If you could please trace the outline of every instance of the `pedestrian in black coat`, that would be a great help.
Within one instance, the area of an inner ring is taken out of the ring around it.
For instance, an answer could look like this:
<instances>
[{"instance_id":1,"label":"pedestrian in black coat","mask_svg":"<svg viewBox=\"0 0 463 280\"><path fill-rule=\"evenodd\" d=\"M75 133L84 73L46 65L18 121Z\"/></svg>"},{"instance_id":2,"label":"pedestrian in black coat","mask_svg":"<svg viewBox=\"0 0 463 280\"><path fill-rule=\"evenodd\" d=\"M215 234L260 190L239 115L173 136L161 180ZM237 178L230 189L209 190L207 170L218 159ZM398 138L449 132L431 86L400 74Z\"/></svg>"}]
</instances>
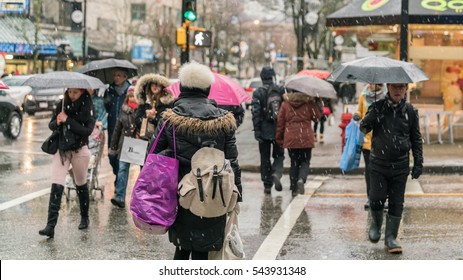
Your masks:
<instances>
[{"instance_id":1,"label":"pedestrian in black coat","mask_svg":"<svg viewBox=\"0 0 463 280\"><path fill-rule=\"evenodd\" d=\"M255 138L258 142L260 155L260 167L261 177L264 187L264 192L269 195L274 184L277 191L282 191L282 186L280 180L283 174L284 150L281 146L276 143L276 129L277 125L276 120L266 118L265 108L266 109L268 94L268 88L275 85L275 73L272 67L263 67L260 75L264 86L256 89L253 94L252 107L252 116ZM283 89L281 89L281 95L283 95ZM273 163L272 165L271 158L273 158Z\"/></svg>"},{"instance_id":2,"label":"pedestrian in black coat","mask_svg":"<svg viewBox=\"0 0 463 280\"><path fill-rule=\"evenodd\" d=\"M174 103L173 109L166 110L158 124L157 129L159 131L164 122L168 122L153 153L160 153L174 147L172 126L175 127L177 155L179 162L179 182L191 169L191 158L205 143L215 143L214 147L224 152L225 158L229 160L233 169L236 185L242 197L241 173L238 161L238 151L236 145L235 131L237 127L233 114L219 108L214 100L208 99L211 85L214 81L214 76L208 67L194 62L183 65L179 70L180 88L181 92L178 99ZM208 252L219 250L223 246L226 215L213 218L199 217L179 205L176 221L169 230L169 239L176 247L174 259L188 260L191 254L191 259L208 259Z\"/></svg>"},{"instance_id":3,"label":"pedestrian in black coat","mask_svg":"<svg viewBox=\"0 0 463 280\"><path fill-rule=\"evenodd\" d=\"M370 212L372 216L369 233L369 239L374 243L378 242L381 236L381 227L383 219L383 210L386 199L389 205L386 222L385 247L389 253L402 253L402 248L396 239L402 215L405 190L407 178L410 173L410 150L412 151L414 163L411 175L413 179L418 179L422 173L423 163L422 140L420 131L418 111L404 99L408 88L408 84L399 84L389 83L387 87L388 92L385 98L372 104L360 124L361 132L367 133L373 130L370 158Z\"/></svg>"}]
</instances>

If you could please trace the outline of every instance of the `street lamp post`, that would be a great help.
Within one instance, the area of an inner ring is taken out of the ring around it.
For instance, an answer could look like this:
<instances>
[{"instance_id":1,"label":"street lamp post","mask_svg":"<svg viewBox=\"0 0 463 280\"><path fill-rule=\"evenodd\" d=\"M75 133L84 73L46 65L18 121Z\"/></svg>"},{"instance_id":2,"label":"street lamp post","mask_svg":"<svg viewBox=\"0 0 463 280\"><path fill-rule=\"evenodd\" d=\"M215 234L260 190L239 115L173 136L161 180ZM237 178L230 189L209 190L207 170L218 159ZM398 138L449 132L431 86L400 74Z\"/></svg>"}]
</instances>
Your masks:
<instances>
[{"instance_id":1,"label":"street lamp post","mask_svg":"<svg viewBox=\"0 0 463 280\"><path fill-rule=\"evenodd\" d=\"M83 31L82 50L82 55L83 63L86 64L87 52L86 40L87 34L86 35L87 21L86 23L87 17L87 0L84 0L83 13L84 13L83 18Z\"/></svg>"}]
</instances>

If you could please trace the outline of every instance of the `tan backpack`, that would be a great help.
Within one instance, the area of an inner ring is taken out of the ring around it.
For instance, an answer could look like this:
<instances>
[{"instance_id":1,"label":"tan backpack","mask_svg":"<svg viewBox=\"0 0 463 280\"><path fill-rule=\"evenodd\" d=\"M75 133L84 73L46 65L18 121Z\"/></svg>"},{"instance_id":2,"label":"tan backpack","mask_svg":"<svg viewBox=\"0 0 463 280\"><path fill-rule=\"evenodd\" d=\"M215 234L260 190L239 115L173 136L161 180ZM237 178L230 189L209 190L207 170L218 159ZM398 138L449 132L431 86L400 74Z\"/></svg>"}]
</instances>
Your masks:
<instances>
[{"instance_id":1,"label":"tan backpack","mask_svg":"<svg viewBox=\"0 0 463 280\"><path fill-rule=\"evenodd\" d=\"M234 174L229 161L225 159L224 152L215 148L205 147L198 150L193 156L191 161L192 170L182 178L178 185L179 205L184 208L189 210L194 214L201 217L209 218L221 216L234 209L239 195L239 191L234 182Z\"/></svg>"}]
</instances>

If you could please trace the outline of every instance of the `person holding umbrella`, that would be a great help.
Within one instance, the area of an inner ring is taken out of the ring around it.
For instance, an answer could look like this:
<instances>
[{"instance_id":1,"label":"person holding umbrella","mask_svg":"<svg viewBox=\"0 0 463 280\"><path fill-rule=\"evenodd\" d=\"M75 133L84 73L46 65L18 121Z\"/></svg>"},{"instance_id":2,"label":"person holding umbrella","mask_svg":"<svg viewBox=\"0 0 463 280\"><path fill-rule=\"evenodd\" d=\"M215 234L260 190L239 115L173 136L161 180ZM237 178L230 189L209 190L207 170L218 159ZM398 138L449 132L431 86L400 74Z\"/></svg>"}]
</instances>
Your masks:
<instances>
[{"instance_id":1,"label":"person holding umbrella","mask_svg":"<svg viewBox=\"0 0 463 280\"><path fill-rule=\"evenodd\" d=\"M50 238L54 238L54 229L57 223L66 176L68 172L69 165L72 164L77 194L79 201L81 220L78 229L86 229L89 224L89 191L87 185L87 172L90 159L90 152L88 148L88 138L95 126L94 108L91 96L86 89L80 88L67 88L63 102L59 103L49 123L49 128L54 131L59 130L58 152L54 154L52 162L52 184L49 203L47 224L45 228L39 231L40 235L48 236Z\"/></svg>"},{"instance_id":2,"label":"person holding umbrella","mask_svg":"<svg viewBox=\"0 0 463 280\"><path fill-rule=\"evenodd\" d=\"M359 101L356 113L354 113L353 117L354 121L359 121L365 117L368 108L376 101L384 98L387 91L385 84L372 84L365 85L359 97ZM370 185L370 171L369 160L370 156L371 144L372 132L368 132L370 133L365 134L362 148L362 152L364 160L365 166L365 171L364 175L366 184L366 189L367 197L369 197ZM364 206L365 210L370 208L370 202L369 198L368 199Z\"/></svg>"},{"instance_id":3,"label":"person holding umbrella","mask_svg":"<svg viewBox=\"0 0 463 280\"><path fill-rule=\"evenodd\" d=\"M404 196L407 178L410 173L409 162L410 148L413 154L414 164L411 173L412 179L418 179L422 173L423 165L422 139L420 131L418 111L405 99L408 87L408 83L387 83L387 94L384 98L375 102L369 107L367 112L360 124L360 130L366 134L373 131L370 156L370 190L369 194L371 219L369 231L369 240L374 243L378 242L381 236L381 229L383 218L384 203L388 200L389 207L386 217L385 248L390 253L402 253L402 248L397 240L397 236L403 211Z\"/></svg>"},{"instance_id":4,"label":"person holding umbrella","mask_svg":"<svg viewBox=\"0 0 463 280\"><path fill-rule=\"evenodd\" d=\"M276 140L277 144L284 148L288 149L289 155L291 160L290 175L290 188L294 197L298 194L304 194L304 186L308 175L312 148L314 148L314 133L312 129L312 121L317 122L322 118L322 113L320 109L317 105L314 98L303 93L291 90L283 95L283 102L279 111L276 132Z\"/></svg>"},{"instance_id":5,"label":"person holding umbrella","mask_svg":"<svg viewBox=\"0 0 463 280\"><path fill-rule=\"evenodd\" d=\"M121 107L125 100L128 88L132 85L130 83L128 80L128 71L124 68L118 68L114 71L113 78L113 83L110 84L108 89L104 92L104 102L105 108L108 114L107 118L108 124L108 148L111 145L112 137L114 131ZM116 187L118 169L119 171L119 161L116 155L108 155L109 161L112 168L113 173L116 177L114 183Z\"/></svg>"}]
</instances>

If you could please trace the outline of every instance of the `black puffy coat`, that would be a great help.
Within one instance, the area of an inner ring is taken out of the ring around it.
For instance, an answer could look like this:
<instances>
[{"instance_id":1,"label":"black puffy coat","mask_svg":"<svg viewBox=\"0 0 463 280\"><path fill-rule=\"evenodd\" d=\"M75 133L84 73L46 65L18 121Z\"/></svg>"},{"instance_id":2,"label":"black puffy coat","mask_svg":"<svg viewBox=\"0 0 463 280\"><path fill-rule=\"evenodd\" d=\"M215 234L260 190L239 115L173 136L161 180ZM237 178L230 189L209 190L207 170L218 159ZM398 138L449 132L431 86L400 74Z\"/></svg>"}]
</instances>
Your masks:
<instances>
[{"instance_id":1,"label":"black puffy coat","mask_svg":"<svg viewBox=\"0 0 463 280\"><path fill-rule=\"evenodd\" d=\"M208 99L206 95L195 92L183 92L174 104L174 108L166 110L163 115L163 119L159 122L155 133L156 135L164 122L168 122L164 131L160 136L158 143L153 152L158 153L174 148L173 141L172 125L175 126L177 154L179 162L179 182L183 176L191 171L191 159L194 153L207 143L215 142L215 148L224 151L225 158L229 160L233 169L235 177L235 183L242 195L241 178L241 172L237 161L238 153L235 136L236 124L233 114L217 107L215 101ZM214 218L205 218L197 217L189 211L179 206L176 221L169 231L169 240L175 245L187 250L192 250L206 252L220 249L223 243L226 215Z\"/></svg>"},{"instance_id":2,"label":"black puffy coat","mask_svg":"<svg viewBox=\"0 0 463 280\"><path fill-rule=\"evenodd\" d=\"M409 153L412 149L414 160L414 165L421 167L423 163L422 140L420 131L418 111L409 103L403 100L395 107L388 100L387 95L386 98L379 100L371 105L360 124L360 130L365 133L373 131L371 151L369 160L377 166L381 166L387 168L393 166L403 166L408 168L409 164Z\"/></svg>"},{"instance_id":3,"label":"black puffy coat","mask_svg":"<svg viewBox=\"0 0 463 280\"><path fill-rule=\"evenodd\" d=\"M64 107L64 111L68 116L66 121L59 126L57 124L57 115L62 111L62 102L60 102L55 110L49 123L49 129L53 130L60 129L59 145L58 147L60 151L75 151L88 144L88 138L95 126L95 114L92 99L88 92L84 92L79 99L73 102L65 94Z\"/></svg>"},{"instance_id":4,"label":"black puffy coat","mask_svg":"<svg viewBox=\"0 0 463 280\"><path fill-rule=\"evenodd\" d=\"M267 103L268 94L267 87L273 84L273 80L263 80L264 87L260 87L255 90L253 94L252 107L252 116L254 131L259 133L262 139L267 140L275 140L276 136L276 128L277 124L276 121L267 119L265 116L264 110ZM283 96L283 88L281 88L281 93Z\"/></svg>"}]
</instances>

